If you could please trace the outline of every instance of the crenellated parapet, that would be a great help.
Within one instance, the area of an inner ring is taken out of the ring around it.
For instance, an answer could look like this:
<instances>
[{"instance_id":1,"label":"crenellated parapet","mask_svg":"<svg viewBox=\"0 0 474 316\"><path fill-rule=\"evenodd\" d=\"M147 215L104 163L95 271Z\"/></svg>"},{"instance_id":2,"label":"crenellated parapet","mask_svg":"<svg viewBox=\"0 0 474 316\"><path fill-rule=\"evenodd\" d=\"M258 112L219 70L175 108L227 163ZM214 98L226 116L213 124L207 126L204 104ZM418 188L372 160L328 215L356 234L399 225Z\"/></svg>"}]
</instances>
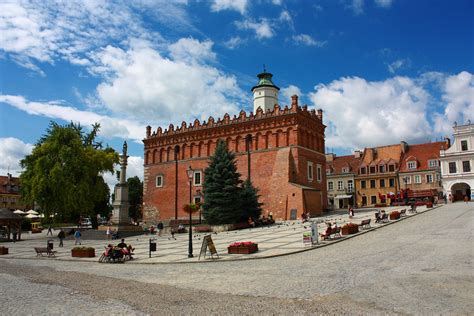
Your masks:
<instances>
[{"instance_id":1,"label":"crenellated parapet","mask_svg":"<svg viewBox=\"0 0 474 316\"><path fill-rule=\"evenodd\" d=\"M156 131L152 131L150 126L146 126L146 139L157 137L162 137L198 131L213 128L230 126L246 122L252 123L253 122L258 123L257 121L287 116L293 114L300 114L308 118L319 121L322 124L322 109L314 110L315 109L309 110L307 105L301 106L298 105L298 96L294 95L293 94L291 106L279 107L281 106L275 103L273 110L268 109L266 113L259 107L255 113L251 112L247 115L245 111L241 110L238 116L236 114L231 118L227 112L222 118L215 120L213 116L210 116L207 121L200 122L197 118L193 122L188 124L184 121L179 125L169 124L168 128L163 131L161 127L158 127Z\"/></svg>"}]
</instances>

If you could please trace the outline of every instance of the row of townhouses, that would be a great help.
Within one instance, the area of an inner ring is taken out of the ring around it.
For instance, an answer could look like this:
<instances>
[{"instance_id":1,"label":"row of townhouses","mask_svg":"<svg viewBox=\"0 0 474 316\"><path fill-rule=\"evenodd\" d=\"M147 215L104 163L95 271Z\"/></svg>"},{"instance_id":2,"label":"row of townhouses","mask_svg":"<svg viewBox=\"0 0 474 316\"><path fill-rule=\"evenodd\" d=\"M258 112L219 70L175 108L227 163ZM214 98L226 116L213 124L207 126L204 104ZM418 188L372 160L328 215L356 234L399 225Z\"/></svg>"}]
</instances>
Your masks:
<instances>
[{"instance_id":1,"label":"row of townhouses","mask_svg":"<svg viewBox=\"0 0 474 316\"><path fill-rule=\"evenodd\" d=\"M442 142L436 142L420 144L409 144L403 141L399 144L367 148L361 151L357 151L352 155L338 157L334 154L326 154L326 174L328 194L328 205L334 209L347 208L349 205L359 207L391 205L413 199L423 199L436 200L445 196L453 201L467 199L474 200L474 194L471 188L474 186L474 171L472 167L474 163L474 124L469 123L465 125L454 126L454 140L452 146L449 138Z\"/></svg>"}]
</instances>

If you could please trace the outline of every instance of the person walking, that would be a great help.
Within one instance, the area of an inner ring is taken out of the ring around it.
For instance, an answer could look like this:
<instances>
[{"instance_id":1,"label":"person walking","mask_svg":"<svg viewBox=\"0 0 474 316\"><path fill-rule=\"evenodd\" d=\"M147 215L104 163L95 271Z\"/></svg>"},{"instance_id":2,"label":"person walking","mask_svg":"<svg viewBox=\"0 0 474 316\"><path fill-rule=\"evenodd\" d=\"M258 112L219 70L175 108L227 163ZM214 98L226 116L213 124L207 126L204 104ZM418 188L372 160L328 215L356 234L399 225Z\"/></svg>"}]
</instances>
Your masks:
<instances>
[{"instance_id":1,"label":"person walking","mask_svg":"<svg viewBox=\"0 0 474 316\"><path fill-rule=\"evenodd\" d=\"M107 240L110 240L111 234L111 230L110 226L108 226L106 232Z\"/></svg>"},{"instance_id":2,"label":"person walking","mask_svg":"<svg viewBox=\"0 0 474 316\"><path fill-rule=\"evenodd\" d=\"M63 247L63 241L65 237L65 233L63 229L61 227L59 234L58 232L58 237L60 241L59 243L59 247Z\"/></svg>"},{"instance_id":3,"label":"person walking","mask_svg":"<svg viewBox=\"0 0 474 316\"><path fill-rule=\"evenodd\" d=\"M50 224L48 227L47 234L48 237L49 233L52 237L53 235L52 228Z\"/></svg>"},{"instance_id":4,"label":"person walking","mask_svg":"<svg viewBox=\"0 0 474 316\"><path fill-rule=\"evenodd\" d=\"M162 222L159 222L157 225L158 232L158 236L161 236L164 228L164 226Z\"/></svg>"},{"instance_id":5,"label":"person walking","mask_svg":"<svg viewBox=\"0 0 474 316\"><path fill-rule=\"evenodd\" d=\"M82 235L79 229L77 229L74 234L75 241L75 245L79 244L79 245L83 244L81 242L81 237Z\"/></svg>"}]
</instances>

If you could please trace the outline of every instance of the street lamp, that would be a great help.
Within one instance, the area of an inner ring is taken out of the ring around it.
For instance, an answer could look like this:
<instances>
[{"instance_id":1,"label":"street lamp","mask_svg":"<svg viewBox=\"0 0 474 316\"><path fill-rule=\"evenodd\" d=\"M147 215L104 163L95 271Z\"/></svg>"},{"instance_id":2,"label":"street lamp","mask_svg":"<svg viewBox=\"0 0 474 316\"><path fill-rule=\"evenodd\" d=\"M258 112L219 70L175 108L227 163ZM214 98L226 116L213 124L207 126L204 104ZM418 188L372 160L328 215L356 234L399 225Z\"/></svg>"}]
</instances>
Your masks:
<instances>
[{"instance_id":1,"label":"street lamp","mask_svg":"<svg viewBox=\"0 0 474 316\"><path fill-rule=\"evenodd\" d=\"M188 254L188 258L192 258L193 256L192 234L192 211L193 210L189 209L189 235ZM189 204L193 203L192 202L192 182L194 174L194 170L193 170L190 165L187 170L187 174L189 182Z\"/></svg>"}]
</instances>

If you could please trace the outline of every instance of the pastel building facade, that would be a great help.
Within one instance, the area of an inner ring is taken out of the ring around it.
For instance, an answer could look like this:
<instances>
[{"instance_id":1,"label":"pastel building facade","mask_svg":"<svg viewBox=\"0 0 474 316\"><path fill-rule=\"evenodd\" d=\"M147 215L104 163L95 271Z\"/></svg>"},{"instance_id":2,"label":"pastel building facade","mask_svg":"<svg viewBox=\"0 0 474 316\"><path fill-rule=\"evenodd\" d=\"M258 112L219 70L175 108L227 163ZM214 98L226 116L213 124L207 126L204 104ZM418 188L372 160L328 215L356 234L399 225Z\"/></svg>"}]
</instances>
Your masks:
<instances>
[{"instance_id":1,"label":"pastel building facade","mask_svg":"<svg viewBox=\"0 0 474 316\"><path fill-rule=\"evenodd\" d=\"M355 206L355 191L355 177L357 174L360 162L361 152L356 151L354 155L341 156L339 157L332 153L326 155L326 172L328 196L328 204L330 209L345 209L351 206Z\"/></svg>"}]
</instances>

